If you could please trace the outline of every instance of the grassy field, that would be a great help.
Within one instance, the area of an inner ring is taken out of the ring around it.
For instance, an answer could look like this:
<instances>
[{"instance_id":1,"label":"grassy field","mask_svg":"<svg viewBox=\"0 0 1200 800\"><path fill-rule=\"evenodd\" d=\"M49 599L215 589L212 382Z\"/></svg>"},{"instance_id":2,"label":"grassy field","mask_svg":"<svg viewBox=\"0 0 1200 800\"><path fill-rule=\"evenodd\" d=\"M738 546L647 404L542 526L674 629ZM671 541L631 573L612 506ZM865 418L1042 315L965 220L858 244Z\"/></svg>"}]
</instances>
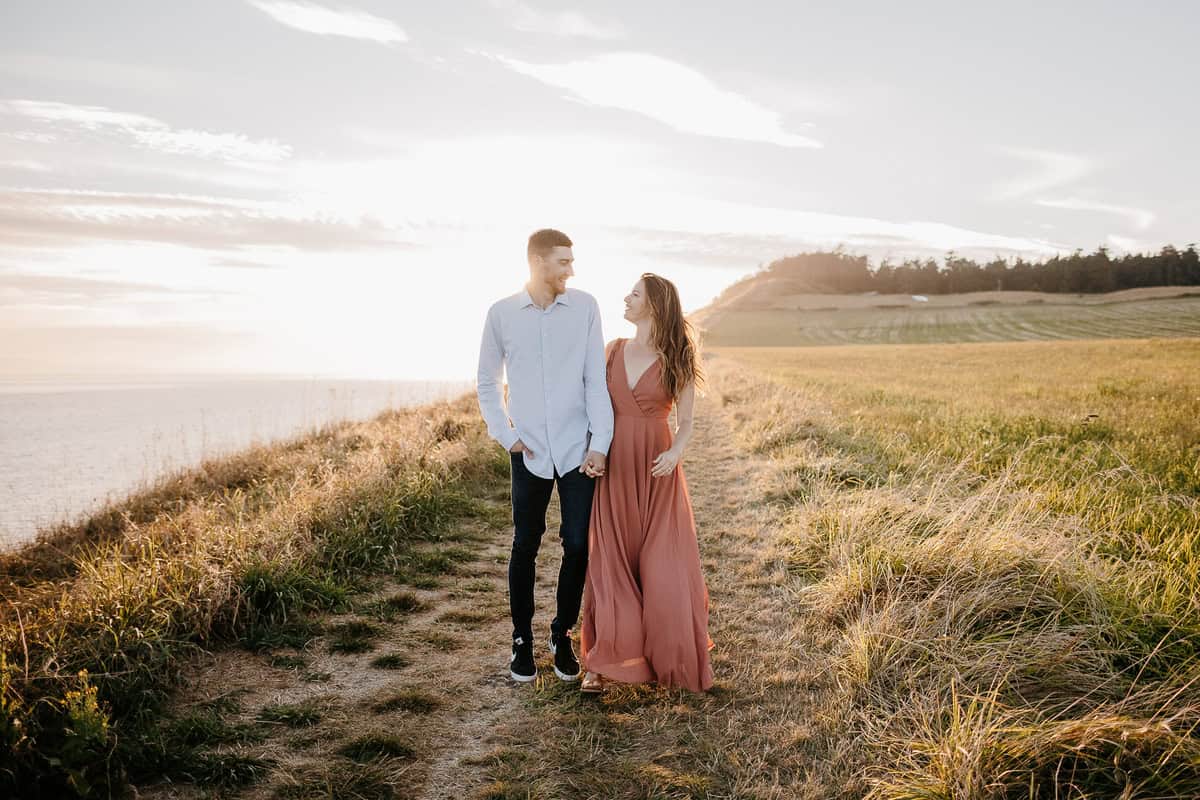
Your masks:
<instances>
[{"instance_id":1,"label":"grassy field","mask_svg":"<svg viewBox=\"0 0 1200 800\"><path fill-rule=\"evenodd\" d=\"M923 800L1041 798L1192 798L1200 796L1200 383L1200 339L1156 339L802 348L717 348L707 361L712 384L698 405L697 433L685 459L708 587L716 685L710 694L626 686L595 699L554 678L542 643L536 684L517 686L507 678L506 560L511 539L506 458L484 435L473 398L390 414L204 464L0 559L0 796L113 797L131 782L147 800L222 798L705 798ZM537 581L539 632L551 616L558 554L553 507Z\"/></svg>"},{"instance_id":2,"label":"grassy field","mask_svg":"<svg viewBox=\"0 0 1200 800\"><path fill-rule=\"evenodd\" d=\"M720 400L737 416L743 444L776 460L780 476L764 497L778 506L782 528L776 542L798 602L793 624L835 631L828 655L834 677L816 716L829 720L814 758L838 752L855 770L827 778L854 796L881 798L1038 797L1189 797L1200 794L1200 750L1193 735L1200 720L1200 392L1200 340L1151 340L718 350Z\"/></svg>"},{"instance_id":3,"label":"grassy field","mask_svg":"<svg viewBox=\"0 0 1200 800\"><path fill-rule=\"evenodd\" d=\"M915 344L930 343L1200 336L1200 296L1103 303L1038 302L1013 304L991 303L977 298L972 305L917 304L901 307L837 308L837 296L830 296L829 307L804 309L718 310L703 314L706 342L713 347L796 346L864 344Z\"/></svg>"},{"instance_id":4,"label":"grassy field","mask_svg":"<svg viewBox=\"0 0 1200 800\"><path fill-rule=\"evenodd\" d=\"M278 688L283 675L308 688L328 682L332 673L312 668L310 646L321 640L331 653L365 653L357 684L371 685L412 660L422 645L410 636L394 654L367 653L396 620L425 606L413 591L437 586L475 556L480 533L495 522L485 498L507 483L507 459L487 444L474 399L383 414L368 422L339 424L291 441L258 447L173 475L80 523L43 531L35 542L0 556L0 796L17 798L120 797L130 783L193 787L195 797L226 797L271 779L280 797L391 797L414 780L412 762L431 751L421 723L409 717L436 702L427 692L408 692L394 702L341 707L325 695L300 703L243 708L227 682L179 709L171 704L180 691L200 682L200 662L216 652L257 685ZM327 729L325 748L299 761L282 758L299 750L289 734L341 715L355 721L343 735ZM330 614L357 615L329 625ZM453 641L442 626L440 646Z\"/></svg>"},{"instance_id":5,"label":"grassy field","mask_svg":"<svg viewBox=\"0 0 1200 800\"><path fill-rule=\"evenodd\" d=\"M1126 481L1150 481L1166 492L1200 497L1200 339L1110 340L807 348L726 348L717 352L777 380L851 411L854 438L870 442L897 463L930 451L968 462L973 469L988 471L1009 466L1014 447L1045 440L1046 451L1032 468L1039 469L1049 457L1065 479L1076 483L1086 474L1096 473L1109 486Z\"/></svg>"},{"instance_id":6,"label":"grassy field","mask_svg":"<svg viewBox=\"0 0 1200 800\"><path fill-rule=\"evenodd\" d=\"M1199 340L1133 340L861 347L716 349L708 361L711 387L699 406L696 442L685 459L712 605L709 619L717 684L709 695L623 686L592 702L552 680L540 682L488 756L491 798L866 798L870 800L1014 800L1018 798L1195 798L1200 792L1200 471Z\"/></svg>"}]
</instances>

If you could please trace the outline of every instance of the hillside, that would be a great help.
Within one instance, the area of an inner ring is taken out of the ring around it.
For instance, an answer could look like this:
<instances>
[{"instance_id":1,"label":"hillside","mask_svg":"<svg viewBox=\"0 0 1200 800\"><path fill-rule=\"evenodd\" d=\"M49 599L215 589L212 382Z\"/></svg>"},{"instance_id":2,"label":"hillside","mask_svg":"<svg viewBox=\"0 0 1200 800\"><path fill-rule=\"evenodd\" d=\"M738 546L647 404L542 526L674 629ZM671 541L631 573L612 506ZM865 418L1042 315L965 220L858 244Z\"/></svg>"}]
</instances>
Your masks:
<instances>
[{"instance_id":1,"label":"hillside","mask_svg":"<svg viewBox=\"0 0 1200 800\"><path fill-rule=\"evenodd\" d=\"M708 345L730 346L980 342L1023 340L1200 336L1200 289L1178 286L1148 287L1101 294L1064 294L1022 291L1000 291L920 296L893 294L817 294L791 280L762 273L733 285L709 305L690 316L703 331Z\"/></svg>"}]
</instances>

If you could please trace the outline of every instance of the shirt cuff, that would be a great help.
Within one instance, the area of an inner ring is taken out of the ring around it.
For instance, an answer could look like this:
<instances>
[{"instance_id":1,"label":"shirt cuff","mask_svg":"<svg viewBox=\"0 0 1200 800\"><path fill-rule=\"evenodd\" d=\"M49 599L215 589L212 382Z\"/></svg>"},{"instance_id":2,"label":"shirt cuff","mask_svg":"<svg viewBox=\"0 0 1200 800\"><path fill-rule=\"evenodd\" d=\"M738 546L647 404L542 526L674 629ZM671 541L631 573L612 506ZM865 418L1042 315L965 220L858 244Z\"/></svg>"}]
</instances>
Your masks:
<instances>
[{"instance_id":1,"label":"shirt cuff","mask_svg":"<svg viewBox=\"0 0 1200 800\"><path fill-rule=\"evenodd\" d=\"M512 446L521 438L514 428L508 428L503 434L496 439L504 448L506 450L511 451Z\"/></svg>"},{"instance_id":2,"label":"shirt cuff","mask_svg":"<svg viewBox=\"0 0 1200 800\"><path fill-rule=\"evenodd\" d=\"M600 453L601 454L607 456L611 443L611 437L604 439L600 439L594 437L590 439L588 446L588 450Z\"/></svg>"}]
</instances>

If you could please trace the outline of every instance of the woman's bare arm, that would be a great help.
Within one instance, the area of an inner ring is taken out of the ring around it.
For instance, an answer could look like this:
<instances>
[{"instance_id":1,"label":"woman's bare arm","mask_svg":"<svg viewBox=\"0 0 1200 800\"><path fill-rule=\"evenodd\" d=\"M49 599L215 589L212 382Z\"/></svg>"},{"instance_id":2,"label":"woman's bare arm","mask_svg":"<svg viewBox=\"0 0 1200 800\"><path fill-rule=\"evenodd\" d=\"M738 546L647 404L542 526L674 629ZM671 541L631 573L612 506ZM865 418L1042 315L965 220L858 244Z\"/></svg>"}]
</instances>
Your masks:
<instances>
[{"instance_id":1,"label":"woman's bare arm","mask_svg":"<svg viewBox=\"0 0 1200 800\"><path fill-rule=\"evenodd\" d=\"M672 447L657 456L652 465L652 476L661 477L671 474L681 459L684 451L693 433L695 391L694 382L689 382L680 393L676 403L676 416L677 424Z\"/></svg>"}]
</instances>

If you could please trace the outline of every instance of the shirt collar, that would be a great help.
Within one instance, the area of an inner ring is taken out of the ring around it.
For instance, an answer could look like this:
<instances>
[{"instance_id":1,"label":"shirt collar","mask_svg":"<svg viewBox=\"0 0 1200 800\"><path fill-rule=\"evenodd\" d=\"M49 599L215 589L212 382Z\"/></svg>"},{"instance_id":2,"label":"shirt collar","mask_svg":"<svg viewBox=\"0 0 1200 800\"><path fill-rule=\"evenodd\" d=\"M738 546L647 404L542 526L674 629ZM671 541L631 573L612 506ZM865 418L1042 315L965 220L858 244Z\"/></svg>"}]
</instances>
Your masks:
<instances>
[{"instance_id":1,"label":"shirt collar","mask_svg":"<svg viewBox=\"0 0 1200 800\"><path fill-rule=\"evenodd\" d=\"M522 290L520 297L522 309L529 306L536 306L527 288ZM569 306L568 294L565 292L556 296L554 304L559 304Z\"/></svg>"}]
</instances>

